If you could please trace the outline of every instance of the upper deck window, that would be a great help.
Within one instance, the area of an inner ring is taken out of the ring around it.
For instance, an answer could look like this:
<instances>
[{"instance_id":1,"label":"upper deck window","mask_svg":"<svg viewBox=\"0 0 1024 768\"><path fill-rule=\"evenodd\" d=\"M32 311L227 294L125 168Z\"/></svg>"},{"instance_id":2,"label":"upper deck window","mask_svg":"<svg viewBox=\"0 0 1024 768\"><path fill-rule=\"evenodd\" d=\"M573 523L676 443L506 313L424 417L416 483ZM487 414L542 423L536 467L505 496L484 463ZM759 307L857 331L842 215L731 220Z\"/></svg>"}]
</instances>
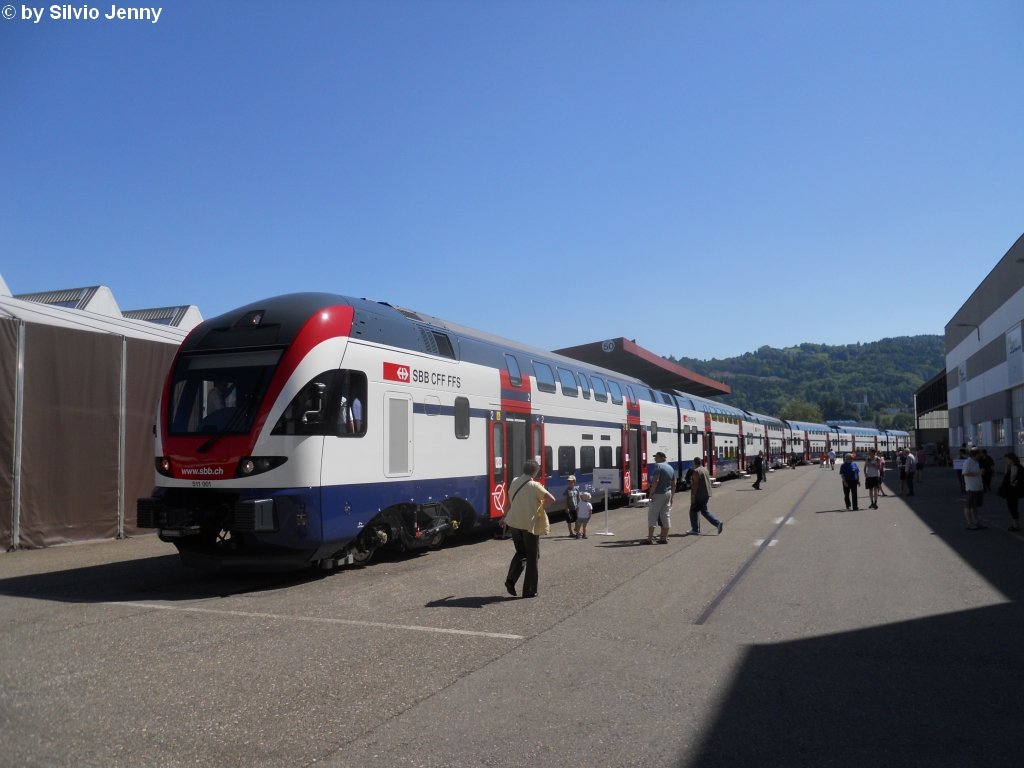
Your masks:
<instances>
[{"instance_id":1,"label":"upper deck window","mask_svg":"<svg viewBox=\"0 0 1024 768\"><path fill-rule=\"evenodd\" d=\"M569 370L558 366L557 370L562 389L562 394L566 396L575 397L579 397L579 386L573 373Z\"/></svg>"},{"instance_id":2,"label":"upper deck window","mask_svg":"<svg viewBox=\"0 0 1024 768\"><path fill-rule=\"evenodd\" d=\"M586 374L581 371L577 374L580 381L582 394L585 399L590 399L591 395L591 388L590 383Z\"/></svg>"},{"instance_id":3,"label":"upper deck window","mask_svg":"<svg viewBox=\"0 0 1024 768\"><path fill-rule=\"evenodd\" d=\"M595 375L591 377L593 384L594 398L596 401L605 402L607 401L607 392L604 380L600 377Z\"/></svg>"},{"instance_id":4,"label":"upper deck window","mask_svg":"<svg viewBox=\"0 0 1024 768\"><path fill-rule=\"evenodd\" d=\"M612 402L617 405L621 405L623 402L623 396L622 391L618 383L613 380L609 380L608 382L610 394L611 394Z\"/></svg>"},{"instance_id":5,"label":"upper deck window","mask_svg":"<svg viewBox=\"0 0 1024 768\"><path fill-rule=\"evenodd\" d=\"M517 387L522 386L522 377L520 368L517 360L513 355L506 353L505 355L506 367L509 377L511 385Z\"/></svg>"},{"instance_id":6,"label":"upper deck window","mask_svg":"<svg viewBox=\"0 0 1024 768\"><path fill-rule=\"evenodd\" d=\"M550 393L556 393L556 388L554 374L550 366L544 363L537 361L533 361L533 365L537 383L538 390Z\"/></svg>"}]
</instances>

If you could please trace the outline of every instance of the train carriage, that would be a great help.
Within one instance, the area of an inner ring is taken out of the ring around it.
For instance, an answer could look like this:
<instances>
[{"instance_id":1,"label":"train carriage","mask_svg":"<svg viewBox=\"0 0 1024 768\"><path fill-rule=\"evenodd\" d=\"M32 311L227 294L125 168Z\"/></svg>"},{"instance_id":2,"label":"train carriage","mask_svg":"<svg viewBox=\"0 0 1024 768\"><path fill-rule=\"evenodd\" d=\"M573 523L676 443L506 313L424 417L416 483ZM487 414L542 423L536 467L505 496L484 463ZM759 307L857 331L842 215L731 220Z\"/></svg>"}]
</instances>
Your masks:
<instances>
[{"instance_id":1,"label":"train carriage","mask_svg":"<svg viewBox=\"0 0 1024 768\"><path fill-rule=\"evenodd\" d=\"M787 420L786 423L791 443L803 445L804 460L809 462L819 460L822 454L827 454L831 446L830 437L832 429L824 424Z\"/></svg>"},{"instance_id":2,"label":"train carriage","mask_svg":"<svg viewBox=\"0 0 1024 768\"><path fill-rule=\"evenodd\" d=\"M137 500L137 527L158 529L162 539L175 544L187 565L270 569L366 562L384 545L410 550L438 546L450 533L495 522L507 504L507 488L529 457L540 463L544 483L559 501L571 474L583 488L592 485L598 468L614 479L609 490L624 496L645 488L654 453L663 451L681 477L697 455L706 459L713 475L722 476L745 467L750 451L764 450L773 462L791 445L806 453L834 446L838 454L853 447L853 433L831 427L783 422L679 391L659 391L632 377L387 304L321 292L269 298L197 325L179 349L165 383L155 427L156 483L152 496ZM891 432L879 439L893 450L910 442L908 434ZM858 434L858 447L870 437Z\"/></svg>"},{"instance_id":3,"label":"train carriage","mask_svg":"<svg viewBox=\"0 0 1024 768\"><path fill-rule=\"evenodd\" d=\"M156 487L153 495L136 503L139 528L158 528L163 539L174 543L189 566L285 568L365 562L383 545L412 549L438 545L452 530L471 528L501 517L508 484L529 457L539 461L547 487L559 498L570 473L588 485L596 467L616 470L615 492L626 494L646 483L648 430L641 423L642 409L668 445L679 435L678 408L651 393L646 403L642 381L382 303L327 294L294 294L255 303L197 325L180 348L166 382L156 426Z\"/></svg>"}]
</instances>

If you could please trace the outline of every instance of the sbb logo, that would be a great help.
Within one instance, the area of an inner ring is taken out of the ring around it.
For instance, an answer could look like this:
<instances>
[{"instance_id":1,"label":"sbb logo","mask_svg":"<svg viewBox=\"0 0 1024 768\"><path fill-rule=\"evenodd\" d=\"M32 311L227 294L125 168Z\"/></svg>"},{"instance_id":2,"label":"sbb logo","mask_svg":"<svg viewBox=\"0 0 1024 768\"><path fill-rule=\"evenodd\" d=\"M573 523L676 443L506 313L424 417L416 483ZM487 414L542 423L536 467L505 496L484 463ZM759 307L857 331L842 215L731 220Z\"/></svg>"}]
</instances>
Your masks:
<instances>
[{"instance_id":1,"label":"sbb logo","mask_svg":"<svg viewBox=\"0 0 1024 768\"><path fill-rule=\"evenodd\" d=\"M397 381L403 383L408 383L411 377L410 368L405 365L390 363L384 363L383 375L385 380Z\"/></svg>"}]
</instances>

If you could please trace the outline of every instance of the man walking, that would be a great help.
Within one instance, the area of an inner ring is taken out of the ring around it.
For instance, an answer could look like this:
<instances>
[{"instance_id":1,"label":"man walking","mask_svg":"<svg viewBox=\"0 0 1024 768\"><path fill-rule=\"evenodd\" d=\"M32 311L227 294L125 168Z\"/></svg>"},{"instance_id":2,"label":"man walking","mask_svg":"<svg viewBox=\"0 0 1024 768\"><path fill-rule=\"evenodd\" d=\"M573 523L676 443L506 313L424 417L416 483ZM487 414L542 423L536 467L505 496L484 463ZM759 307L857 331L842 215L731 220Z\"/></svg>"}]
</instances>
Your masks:
<instances>
[{"instance_id":1,"label":"man walking","mask_svg":"<svg viewBox=\"0 0 1024 768\"><path fill-rule=\"evenodd\" d=\"M509 484L510 499L509 508L500 523L510 529L515 549L505 583L507 593L516 597L516 583L525 570L522 598L537 597L539 576L538 569L540 536L548 533L549 523L543 507L554 502L555 498L535 479L540 468L536 461L526 460L522 474Z\"/></svg>"},{"instance_id":2,"label":"man walking","mask_svg":"<svg viewBox=\"0 0 1024 768\"><path fill-rule=\"evenodd\" d=\"M765 474L763 451L759 451L757 456L753 459L752 468L755 475L756 479L752 486L756 490L760 490L760 483L764 480Z\"/></svg>"},{"instance_id":3,"label":"man walking","mask_svg":"<svg viewBox=\"0 0 1024 768\"><path fill-rule=\"evenodd\" d=\"M700 457L695 457L693 461L694 469L691 485L691 498L690 509L691 535L700 535L699 527L698 514L702 515L715 527L720 535L724 527L723 523L708 511L708 504L712 494L712 485L710 476Z\"/></svg>"}]
</instances>

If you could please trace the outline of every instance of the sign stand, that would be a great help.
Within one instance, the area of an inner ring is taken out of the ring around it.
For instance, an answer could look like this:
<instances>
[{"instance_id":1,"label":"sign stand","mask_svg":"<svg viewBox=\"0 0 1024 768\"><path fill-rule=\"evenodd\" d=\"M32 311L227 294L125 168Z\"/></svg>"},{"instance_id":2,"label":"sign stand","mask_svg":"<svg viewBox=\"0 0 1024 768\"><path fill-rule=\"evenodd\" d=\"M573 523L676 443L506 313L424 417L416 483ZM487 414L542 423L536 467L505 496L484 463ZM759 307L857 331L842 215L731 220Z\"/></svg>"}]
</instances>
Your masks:
<instances>
[{"instance_id":1,"label":"sign stand","mask_svg":"<svg viewBox=\"0 0 1024 768\"><path fill-rule=\"evenodd\" d=\"M604 495L604 510L605 530L602 532L598 532L594 535L614 536L615 534L608 530L608 510L609 506L608 499L608 490L605 488Z\"/></svg>"},{"instance_id":2,"label":"sign stand","mask_svg":"<svg viewBox=\"0 0 1024 768\"><path fill-rule=\"evenodd\" d=\"M618 471L614 469L606 469L594 468L594 482L597 489L604 491L604 516L605 524L603 532L596 532L595 535L614 536L615 534L609 530L608 516L609 502L609 490L614 490L618 491L620 489Z\"/></svg>"}]
</instances>

